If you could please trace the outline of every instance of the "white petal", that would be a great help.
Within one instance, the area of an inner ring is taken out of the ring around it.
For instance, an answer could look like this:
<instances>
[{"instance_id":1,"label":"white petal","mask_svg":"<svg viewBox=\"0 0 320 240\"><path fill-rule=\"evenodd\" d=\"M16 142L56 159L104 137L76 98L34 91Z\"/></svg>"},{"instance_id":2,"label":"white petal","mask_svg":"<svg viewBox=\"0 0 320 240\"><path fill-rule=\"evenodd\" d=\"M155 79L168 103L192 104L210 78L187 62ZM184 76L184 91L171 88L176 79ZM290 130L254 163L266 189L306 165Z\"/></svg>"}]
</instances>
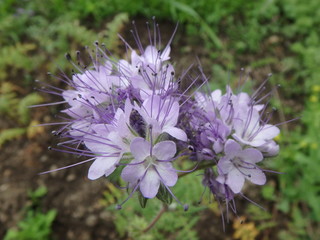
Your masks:
<instances>
[{"instance_id":1,"label":"white petal","mask_svg":"<svg viewBox=\"0 0 320 240\"><path fill-rule=\"evenodd\" d=\"M170 55L169 57L171 49L170 46L166 46L164 50L162 51L161 56L161 61L165 61L170 59Z\"/></svg>"},{"instance_id":2,"label":"white petal","mask_svg":"<svg viewBox=\"0 0 320 240\"><path fill-rule=\"evenodd\" d=\"M168 133L168 134L177 139L183 141L187 141L187 136L185 132L181 129L176 127L166 127L168 128L164 128L163 131L164 132Z\"/></svg>"},{"instance_id":3,"label":"white petal","mask_svg":"<svg viewBox=\"0 0 320 240\"><path fill-rule=\"evenodd\" d=\"M116 169L115 164L118 162L119 158L120 157L98 157L92 164L89 169L88 176L88 177L90 180L94 180L99 178L104 175L108 176L109 175Z\"/></svg>"},{"instance_id":4,"label":"white petal","mask_svg":"<svg viewBox=\"0 0 320 240\"><path fill-rule=\"evenodd\" d=\"M158 53L157 49L153 46L149 45L151 46L147 46L143 55L146 61L146 63L150 63L155 64L155 63L158 58Z\"/></svg>"},{"instance_id":5,"label":"white petal","mask_svg":"<svg viewBox=\"0 0 320 240\"><path fill-rule=\"evenodd\" d=\"M153 169L149 169L142 181L141 180L140 186L140 190L142 194L145 198L153 198L157 195L160 184L160 179L157 173Z\"/></svg>"},{"instance_id":6,"label":"white petal","mask_svg":"<svg viewBox=\"0 0 320 240\"><path fill-rule=\"evenodd\" d=\"M211 93L211 97L214 102L218 103L220 102L222 93L220 89L219 89L217 90L216 90ZM216 105L215 106L216 108Z\"/></svg>"},{"instance_id":7,"label":"white petal","mask_svg":"<svg viewBox=\"0 0 320 240\"><path fill-rule=\"evenodd\" d=\"M158 172L161 177L162 182L166 185L170 187L175 185L177 181L178 177L178 175L175 169L173 168L171 163L159 163L156 168Z\"/></svg>"},{"instance_id":8,"label":"white petal","mask_svg":"<svg viewBox=\"0 0 320 240\"><path fill-rule=\"evenodd\" d=\"M223 174L227 174L233 170L234 169L234 165L230 160L230 159L226 157L222 157L219 161L217 167L220 175L221 173Z\"/></svg>"},{"instance_id":9,"label":"white petal","mask_svg":"<svg viewBox=\"0 0 320 240\"><path fill-rule=\"evenodd\" d=\"M154 146L152 151L154 156L159 160L169 160L173 158L175 156L176 152L176 144L172 141L163 141L158 143Z\"/></svg>"},{"instance_id":10,"label":"white petal","mask_svg":"<svg viewBox=\"0 0 320 240\"><path fill-rule=\"evenodd\" d=\"M228 174L226 183L234 193L239 193L241 190L244 184L245 179L242 173L241 173L237 170L235 169Z\"/></svg>"},{"instance_id":11,"label":"white petal","mask_svg":"<svg viewBox=\"0 0 320 240\"><path fill-rule=\"evenodd\" d=\"M151 144L147 141L144 139L140 137L138 137L132 140L130 147L131 152L135 159L139 161L143 161L146 157L150 156Z\"/></svg>"},{"instance_id":12,"label":"white petal","mask_svg":"<svg viewBox=\"0 0 320 240\"><path fill-rule=\"evenodd\" d=\"M140 179L144 174L146 170L146 168L142 165L144 164L139 164L135 165L129 165L124 168L121 174L122 179L127 182L129 182L135 184L137 183L138 179ZM134 163L134 160L133 162L130 163Z\"/></svg>"},{"instance_id":13,"label":"white petal","mask_svg":"<svg viewBox=\"0 0 320 240\"><path fill-rule=\"evenodd\" d=\"M262 170L261 170L257 168L253 169L241 168L241 171L245 174L247 175L246 178L247 179L253 183L259 185L264 185L266 182L266 177Z\"/></svg>"},{"instance_id":14,"label":"white petal","mask_svg":"<svg viewBox=\"0 0 320 240\"><path fill-rule=\"evenodd\" d=\"M260 132L259 130L259 132L255 138L255 139L259 139L270 140L277 136L280 132L279 128L276 127L272 125L267 124L267 126L266 124Z\"/></svg>"},{"instance_id":15,"label":"white petal","mask_svg":"<svg viewBox=\"0 0 320 240\"><path fill-rule=\"evenodd\" d=\"M259 150L252 148L246 148L248 149L244 149L238 156L246 162L251 163L255 163L259 162L263 160L263 156L261 152Z\"/></svg>"},{"instance_id":16,"label":"white petal","mask_svg":"<svg viewBox=\"0 0 320 240\"><path fill-rule=\"evenodd\" d=\"M226 155L228 155L229 158L233 158L233 157L238 155L238 154L242 149L240 145L238 143L231 139L228 139L225 144L224 151Z\"/></svg>"},{"instance_id":17,"label":"white petal","mask_svg":"<svg viewBox=\"0 0 320 240\"><path fill-rule=\"evenodd\" d=\"M115 153L120 151L119 149L114 147L112 142L111 142L107 139L100 136L96 134L97 135L86 135L84 142L85 146L89 149L95 154L110 154Z\"/></svg>"},{"instance_id":18,"label":"white petal","mask_svg":"<svg viewBox=\"0 0 320 240\"><path fill-rule=\"evenodd\" d=\"M159 110L161 111L159 121L161 124L164 119L164 127L168 126L169 127L173 127L177 125L177 123L179 115L179 106L178 102L176 102L170 103L170 101L166 101L163 108Z\"/></svg>"}]
</instances>

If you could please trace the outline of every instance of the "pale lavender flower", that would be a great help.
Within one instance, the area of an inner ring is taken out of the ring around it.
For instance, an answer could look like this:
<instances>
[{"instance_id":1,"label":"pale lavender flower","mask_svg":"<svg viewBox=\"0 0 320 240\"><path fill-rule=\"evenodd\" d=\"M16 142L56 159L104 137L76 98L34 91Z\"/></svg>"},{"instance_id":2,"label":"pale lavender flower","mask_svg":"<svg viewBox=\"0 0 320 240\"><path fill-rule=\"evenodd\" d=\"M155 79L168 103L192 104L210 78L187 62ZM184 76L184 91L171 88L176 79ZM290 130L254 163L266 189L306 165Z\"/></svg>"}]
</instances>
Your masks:
<instances>
[{"instance_id":1,"label":"pale lavender flower","mask_svg":"<svg viewBox=\"0 0 320 240\"><path fill-rule=\"evenodd\" d=\"M212 168L206 168L205 171L203 181L202 180L203 185L209 188L211 193L218 199L216 200L228 201L226 202L233 200L235 195L233 191L232 192L230 188L225 182L225 180L224 175L220 176L220 180L218 181L217 182L217 177Z\"/></svg>"},{"instance_id":2,"label":"pale lavender flower","mask_svg":"<svg viewBox=\"0 0 320 240\"><path fill-rule=\"evenodd\" d=\"M261 123L261 117L258 111L252 107L248 109L242 109L237 115L234 120L234 126L235 132L232 136L243 145L249 145L255 147L259 147L264 145L277 136L280 132L279 128L270 124Z\"/></svg>"},{"instance_id":3,"label":"pale lavender flower","mask_svg":"<svg viewBox=\"0 0 320 240\"><path fill-rule=\"evenodd\" d=\"M278 155L280 148L279 150L279 146L275 141L271 140L269 141L268 141L264 144L258 147L257 149L262 152L263 156L266 157L273 157Z\"/></svg>"},{"instance_id":4,"label":"pale lavender flower","mask_svg":"<svg viewBox=\"0 0 320 240\"><path fill-rule=\"evenodd\" d=\"M175 185L177 181L178 177L176 170L173 167L171 162L176 153L176 144L172 141L164 141L156 143L154 146L148 141L144 139L139 137L134 139L130 145L131 153L134 157L134 160L123 169L121 176L125 181L129 182L132 188L139 187L140 191L145 198L153 198L157 195L160 185L163 184L167 187L171 187Z\"/></svg>"},{"instance_id":5,"label":"pale lavender flower","mask_svg":"<svg viewBox=\"0 0 320 240\"><path fill-rule=\"evenodd\" d=\"M97 156L92 164L89 169L88 178L92 180L99 178L104 175L107 176L109 175L116 169L117 165L122 158L124 153L130 152L130 145L132 140L139 135L134 133L134 130L130 128L130 115L132 110L132 106L128 98L126 101L124 112L120 107L116 113L114 119L110 124L97 124L92 127L95 133L86 135L84 139L84 143L88 149L97 155Z\"/></svg>"},{"instance_id":6,"label":"pale lavender flower","mask_svg":"<svg viewBox=\"0 0 320 240\"><path fill-rule=\"evenodd\" d=\"M226 142L224 150L225 156L220 159L217 166L219 171L219 175L217 181L221 183L226 183L234 193L240 193L246 179L255 184L260 185L264 185L266 181L266 177L262 170L255 164L263 160L263 156L261 152L254 148L250 148L242 149L241 145L230 139ZM226 182L225 178L226 176Z\"/></svg>"},{"instance_id":7,"label":"pale lavender flower","mask_svg":"<svg viewBox=\"0 0 320 240\"><path fill-rule=\"evenodd\" d=\"M251 96L244 92L234 93L229 85L224 94L219 88L208 94L197 91L191 94L192 86L203 77L203 73L195 77L187 71L177 78L174 66L170 63L171 39L162 49L158 26L155 24L153 33L148 29L149 46L144 47L134 26L132 33L137 44L135 50L122 38L128 52L129 59L116 59L108 50L96 43L96 49L88 52L92 63L87 66L83 65L78 52L76 63L72 61L70 55L66 56L76 69L70 78L64 74L57 78L69 85L68 90L52 87L45 91L62 97L64 100L55 104L65 104L63 126L58 132L60 136L68 139L58 145L66 148L65 152L73 153L90 158L61 169L92 161L88 174L90 181L104 176L108 177L116 170L118 171L109 178L121 183L121 179L128 183L127 188L132 190L125 202L137 191L144 200L156 197L167 204L173 197L182 205L180 201L174 196L170 189L178 181L178 171L173 166L173 161L179 161L181 156L188 156L195 165L194 169L185 171L190 172L204 168L203 185L208 188L218 201L222 201L236 213L234 198L237 194L244 196L241 192L246 179L255 184L262 185L267 181L264 171L255 164L262 161L264 157L272 157L279 153L279 147L273 138L279 133L279 128L268 123L272 114L265 113L268 105L264 97L256 99L264 89L263 85ZM191 85L183 91L180 83L185 78L190 78ZM206 77L197 90L201 89L207 81Z\"/></svg>"},{"instance_id":8,"label":"pale lavender flower","mask_svg":"<svg viewBox=\"0 0 320 240\"><path fill-rule=\"evenodd\" d=\"M167 98L163 99L157 95L150 95L144 102L140 108L136 103L135 107L144 120L148 126L152 126L152 130L153 138L157 139L161 133L167 133L178 140L185 141L187 140L187 136L185 132L181 129L176 126L178 122L179 112L179 104L177 99L171 98Z\"/></svg>"},{"instance_id":9,"label":"pale lavender flower","mask_svg":"<svg viewBox=\"0 0 320 240\"><path fill-rule=\"evenodd\" d=\"M131 63L123 59L119 60L118 65L118 71L125 77L132 87L139 91L140 96L143 100L154 94L161 95L166 95L167 92L174 91L177 89L177 85L174 80L174 69L172 65L167 62L170 58L169 56L170 52L170 47L168 44L163 51L158 50L155 46L149 45L145 50L141 49L143 52L140 57L135 50L132 50L131 55Z\"/></svg>"}]
</instances>

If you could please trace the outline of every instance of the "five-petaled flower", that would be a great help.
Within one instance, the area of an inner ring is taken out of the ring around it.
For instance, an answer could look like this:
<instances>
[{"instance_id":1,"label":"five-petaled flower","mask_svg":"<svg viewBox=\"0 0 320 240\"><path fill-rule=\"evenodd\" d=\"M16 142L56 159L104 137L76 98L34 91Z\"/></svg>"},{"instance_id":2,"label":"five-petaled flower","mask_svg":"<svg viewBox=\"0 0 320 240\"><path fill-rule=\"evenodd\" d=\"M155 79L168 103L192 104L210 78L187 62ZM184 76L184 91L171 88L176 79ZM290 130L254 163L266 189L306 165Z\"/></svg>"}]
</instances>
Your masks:
<instances>
[{"instance_id":1,"label":"five-petaled flower","mask_svg":"<svg viewBox=\"0 0 320 240\"><path fill-rule=\"evenodd\" d=\"M132 188L139 187L140 191L145 198L153 198L157 195L160 184L164 184L167 188L175 185L177 181L178 177L176 170L173 167L171 162L176 153L176 144L172 141L162 141L157 143L153 146L150 142L142 138L135 138L132 142L130 147L132 155L134 156L134 160L123 169L121 177L130 184Z\"/></svg>"},{"instance_id":2,"label":"five-petaled flower","mask_svg":"<svg viewBox=\"0 0 320 240\"><path fill-rule=\"evenodd\" d=\"M216 180L222 183L226 183L234 193L239 193L243 186L246 179L257 185L264 185L266 181L266 177L262 170L257 166L255 164L263 160L263 156L261 152L256 149L250 148L242 149L241 145L231 139L226 142L224 150L225 156L220 159L217 166L220 175ZM226 175L226 180L224 179L224 175Z\"/></svg>"}]
</instances>

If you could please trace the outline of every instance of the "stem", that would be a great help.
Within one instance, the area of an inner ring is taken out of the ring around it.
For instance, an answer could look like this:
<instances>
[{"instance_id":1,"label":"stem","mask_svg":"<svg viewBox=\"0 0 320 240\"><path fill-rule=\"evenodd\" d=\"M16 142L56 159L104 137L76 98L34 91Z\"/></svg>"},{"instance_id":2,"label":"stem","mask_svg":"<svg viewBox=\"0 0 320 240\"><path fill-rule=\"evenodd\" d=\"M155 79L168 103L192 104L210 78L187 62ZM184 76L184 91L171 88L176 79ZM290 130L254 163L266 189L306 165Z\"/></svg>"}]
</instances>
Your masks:
<instances>
[{"instance_id":1,"label":"stem","mask_svg":"<svg viewBox=\"0 0 320 240\"><path fill-rule=\"evenodd\" d=\"M145 233L149 231L157 222L161 217L168 209L168 207L167 205L163 205L163 208L159 211L157 215L152 221L142 232ZM215 163L211 163L209 164L204 164L198 167L195 171L207 168L215 165ZM183 172L179 174L179 177L182 177L188 175L188 174L194 172L192 171L190 172Z\"/></svg>"},{"instance_id":2,"label":"stem","mask_svg":"<svg viewBox=\"0 0 320 240\"><path fill-rule=\"evenodd\" d=\"M168 208L165 204L162 209L161 209L157 215L152 221L142 232L145 233L149 231L157 222L161 217L163 214L164 213L168 210Z\"/></svg>"},{"instance_id":3,"label":"stem","mask_svg":"<svg viewBox=\"0 0 320 240\"><path fill-rule=\"evenodd\" d=\"M209 164L205 164L198 167L195 171L196 171L204 169L208 167L210 167L215 165L215 163L211 163ZM179 173L178 176L179 178L187 175L194 172L194 171L187 171L185 172Z\"/></svg>"}]
</instances>

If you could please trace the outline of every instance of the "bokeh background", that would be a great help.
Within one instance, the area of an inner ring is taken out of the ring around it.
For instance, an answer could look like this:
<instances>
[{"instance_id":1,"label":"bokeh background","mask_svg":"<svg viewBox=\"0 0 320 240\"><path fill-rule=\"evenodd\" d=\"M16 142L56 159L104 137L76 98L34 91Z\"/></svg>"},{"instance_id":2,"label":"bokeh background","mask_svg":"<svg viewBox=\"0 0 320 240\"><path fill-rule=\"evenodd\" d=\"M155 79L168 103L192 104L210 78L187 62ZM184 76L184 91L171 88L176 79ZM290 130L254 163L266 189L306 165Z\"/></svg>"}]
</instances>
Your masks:
<instances>
[{"instance_id":1,"label":"bokeh background","mask_svg":"<svg viewBox=\"0 0 320 240\"><path fill-rule=\"evenodd\" d=\"M320 9L318 0L301 1L297 0L260 0L256 1L240 0L134 0L0 0L0 150L0 238L7 240L60 239L151 239L246 239L320 239L320 150L319 146L320 114ZM196 174L187 175L173 189L180 200L191 205L188 213L175 203L163 211L161 203L156 200L149 201L147 208L142 209L135 197L125 204L120 212L114 209L115 204L126 199L126 193L104 180L89 181L86 176L89 165L83 165L61 171L43 175L37 174L80 161L75 156L48 150L48 146L57 144L51 133L55 128L51 126L33 127L34 125L59 121L59 112L63 106L54 106L29 109L29 105L58 101L58 97L37 90L42 87L36 80L61 88L65 87L62 82L48 76L47 71L58 75L60 70L70 75L72 67L64 57L66 51L74 55L76 50L84 51L84 46L91 46L96 39L103 43L117 56L124 57L125 47L116 34L120 33L130 44L134 42L130 33L134 19L141 38L147 45L147 34L146 21L152 22L153 15L160 26L163 44L169 40L178 21L179 27L172 45L171 59L180 73L199 58L205 73L209 76L212 89L238 82L242 67L248 78L249 89L255 89L271 72L273 76L268 83L269 87L279 85L270 104L277 109L274 115L273 123L282 122L282 134L276 138L282 148L278 157L265 161L264 167L285 174L268 174L268 182L263 188L248 185L245 190L246 195L266 209L262 210L244 199L238 198L238 216L230 215L230 220L223 233L220 211L217 204L206 192L202 201L198 203L202 192L201 177ZM155 226L146 232L148 226L159 212L164 212ZM286 123L295 118L301 119Z\"/></svg>"}]
</instances>

